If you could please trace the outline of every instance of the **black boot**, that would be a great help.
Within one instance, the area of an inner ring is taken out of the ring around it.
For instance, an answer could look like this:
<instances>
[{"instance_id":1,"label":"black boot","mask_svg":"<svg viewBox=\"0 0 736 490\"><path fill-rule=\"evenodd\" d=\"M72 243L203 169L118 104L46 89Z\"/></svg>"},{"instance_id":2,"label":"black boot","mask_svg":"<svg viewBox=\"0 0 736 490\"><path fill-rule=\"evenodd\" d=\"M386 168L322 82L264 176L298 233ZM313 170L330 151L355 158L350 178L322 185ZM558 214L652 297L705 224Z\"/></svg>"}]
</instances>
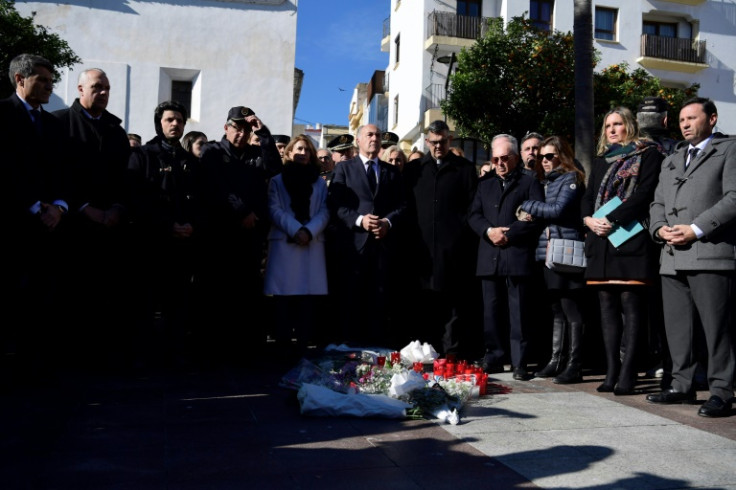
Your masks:
<instances>
[{"instance_id":1,"label":"black boot","mask_svg":"<svg viewBox=\"0 0 736 490\"><path fill-rule=\"evenodd\" d=\"M621 368L619 377L614 389L614 394L619 396L636 394L635 388L637 375L636 356L638 348L642 326L642 319L646 317L646 311L642 295L632 292L624 296L623 302L625 319L624 322L624 336L626 339L626 347L623 358L621 362Z\"/></svg>"},{"instance_id":2,"label":"black boot","mask_svg":"<svg viewBox=\"0 0 736 490\"><path fill-rule=\"evenodd\" d=\"M553 322L552 343L552 355L550 360L546 366L541 370L534 373L535 377L545 378L557 376L563 369L562 353L565 335L565 320L562 318L554 318Z\"/></svg>"},{"instance_id":3,"label":"black boot","mask_svg":"<svg viewBox=\"0 0 736 490\"><path fill-rule=\"evenodd\" d=\"M570 343L569 354L569 359L565 370L552 381L557 384L570 384L582 382L582 344L583 324L579 322L573 322L569 324L569 339Z\"/></svg>"}]
</instances>

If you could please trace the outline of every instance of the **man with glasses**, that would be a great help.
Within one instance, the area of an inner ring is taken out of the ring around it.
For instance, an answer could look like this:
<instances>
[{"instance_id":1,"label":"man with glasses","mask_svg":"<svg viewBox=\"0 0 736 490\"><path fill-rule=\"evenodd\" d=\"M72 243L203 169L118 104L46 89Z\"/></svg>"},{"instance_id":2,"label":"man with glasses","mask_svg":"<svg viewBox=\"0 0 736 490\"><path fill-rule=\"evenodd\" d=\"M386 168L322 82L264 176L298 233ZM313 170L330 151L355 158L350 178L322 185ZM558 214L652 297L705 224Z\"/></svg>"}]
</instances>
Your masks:
<instances>
[{"instance_id":1,"label":"man with glasses","mask_svg":"<svg viewBox=\"0 0 736 490\"><path fill-rule=\"evenodd\" d=\"M211 356L220 358L221 353L228 361L241 362L243 345L255 350L265 347L265 334L261 320L263 302L261 268L265 252L265 237L269 227L267 204L267 180L281 171L283 164L271 133L250 107L236 106L229 110L224 128L225 134L221 140L204 145L201 158L207 229L204 248L205 271L202 278L203 289L209 301L214 340L218 345L212 347ZM261 137L259 146L248 144L251 131Z\"/></svg>"},{"instance_id":2,"label":"man with glasses","mask_svg":"<svg viewBox=\"0 0 736 490\"><path fill-rule=\"evenodd\" d=\"M332 157L332 153L329 149L325 148L321 148L317 150L317 158L321 166L321 170L320 175L326 182L328 187L334 175L335 162Z\"/></svg>"},{"instance_id":3,"label":"man with glasses","mask_svg":"<svg viewBox=\"0 0 736 490\"><path fill-rule=\"evenodd\" d=\"M448 125L444 121L436 120L429 125L425 141L428 151L424 157L408 162L403 170L409 191L409 207L416 231L411 243L414 271L418 276L420 288L415 295L415 307L410 308L416 320L405 324L415 330L405 332L409 338L414 339L427 336L435 349L444 354L452 353L467 358L476 354L471 350L480 342L480 330L475 326L480 324L480 288L474 272L478 240L467 224L467 213L475 192L478 180L476 168L472 162L449 151L452 139Z\"/></svg>"},{"instance_id":4,"label":"man with glasses","mask_svg":"<svg viewBox=\"0 0 736 490\"><path fill-rule=\"evenodd\" d=\"M537 221L520 221L516 215L518 207L526 200L544 201L544 191L537 179L521 171L517 140L512 135L500 134L492 139L492 156L493 176L481 181L471 207L469 219L470 226L481 239L478 251L476 274L481 280L484 309L483 317L485 353L482 363L483 369L488 373L504 372L504 363L508 356L507 343L510 347L510 356L514 380L528 380L527 349L531 310L528 304L534 260L534 253L542 227Z\"/></svg>"}]
</instances>

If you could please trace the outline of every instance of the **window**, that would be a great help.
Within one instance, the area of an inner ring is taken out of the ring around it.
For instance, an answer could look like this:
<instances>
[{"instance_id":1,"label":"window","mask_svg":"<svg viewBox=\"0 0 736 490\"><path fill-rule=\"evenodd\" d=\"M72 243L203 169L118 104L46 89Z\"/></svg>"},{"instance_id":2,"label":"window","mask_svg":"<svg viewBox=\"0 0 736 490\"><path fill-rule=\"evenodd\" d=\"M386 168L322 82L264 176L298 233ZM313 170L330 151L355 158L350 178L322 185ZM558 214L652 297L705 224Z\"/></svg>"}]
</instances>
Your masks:
<instances>
[{"instance_id":1,"label":"window","mask_svg":"<svg viewBox=\"0 0 736 490\"><path fill-rule=\"evenodd\" d=\"M595 10L595 30L594 37L601 40L616 41L617 10L608 8L596 7Z\"/></svg>"},{"instance_id":2,"label":"window","mask_svg":"<svg viewBox=\"0 0 736 490\"><path fill-rule=\"evenodd\" d=\"M482 10L482 0L457 0L457 15L476 17L480 17Z\"/></svg>"},{"instance_id":3,"label":"window","mask_svg":"<svg viewBox=\"0 0 736 490\"><path fill-rule=\"evenodd\" d=\"M187 114L191 114L191 104L193 84L191 81L172 81L171 90L171 100L181 103L187 109Z\"/></svg>"},{"instance_id":4,"label":"window","mask_svg":"<svg viewBox=\"0 0 736 490\"><path fill-rule=\"evenodd\" d=\"M664 37L673 38L677 38L677 23L669 23L649 21L643 21L643 34L654 35Z\"/></svg>"},{"instance_id":5,"label":"window","mask_svg":"<svg viewBox=\"0 0 736 490\"><path fill-rule=\"evenodd\" d=\"M552 18L553 14L554 0L530 0L530 10L529 17L533 24L539 29L545 31L550 31L552 28Z\"/></svg>"},{"instance_id":6,"label":"window","mask_svg":"<svg viewBox=\"0 0 736 490\"><path fill-rule=\"evenodd\" d=\"M400 34L396 36L395 41L395 63L398 64L400 60Z\"/></svg>"}]
</instances>

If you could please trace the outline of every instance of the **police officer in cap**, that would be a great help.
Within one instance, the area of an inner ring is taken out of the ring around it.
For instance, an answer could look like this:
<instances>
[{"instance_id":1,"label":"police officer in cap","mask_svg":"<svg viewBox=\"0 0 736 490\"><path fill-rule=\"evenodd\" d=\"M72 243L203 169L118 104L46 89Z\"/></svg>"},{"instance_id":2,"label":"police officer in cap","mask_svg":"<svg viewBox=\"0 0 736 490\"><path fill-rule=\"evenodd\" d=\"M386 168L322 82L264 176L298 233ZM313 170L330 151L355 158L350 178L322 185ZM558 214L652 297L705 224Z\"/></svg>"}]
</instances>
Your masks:
<instances>
[{"instance_id":1,"label":"police officer in cap","mask_svg":"<svg viewBox=\"0 0 736 490\"><path fill-rule=\"evenodd\" d=\"M286 147L290 141L290 136L278 134L273 136L277 150L278 150L282 160L283 160L284 156L284 151Z\"/></svg>"},{"instance_id":2,"label":"police officer in cap","mask_svg":"<svg viewBox=\"0 0 736 490\"><path fill-rule=\"evenodd\" d=\"M333 154L333 160L337 163L342 161L346 161L352 158L354 151L353 140L354 142L354 137L349 134L342 134L334 138L328 143L327 147Z\"/></svg>"},{"instance_id":3,"label":"police officer in cap","mask_svg":"<svg viewBox=\"0 0 736 490\"><path fill-rule=\"evenodd\" d=\"M392 132L383 132L381 140L381 148L378 155L381 160L388 161L388 155L384 155L384 151L389 147L398 144L399 140L398 135Z\"/></svg>"}]
</instances>

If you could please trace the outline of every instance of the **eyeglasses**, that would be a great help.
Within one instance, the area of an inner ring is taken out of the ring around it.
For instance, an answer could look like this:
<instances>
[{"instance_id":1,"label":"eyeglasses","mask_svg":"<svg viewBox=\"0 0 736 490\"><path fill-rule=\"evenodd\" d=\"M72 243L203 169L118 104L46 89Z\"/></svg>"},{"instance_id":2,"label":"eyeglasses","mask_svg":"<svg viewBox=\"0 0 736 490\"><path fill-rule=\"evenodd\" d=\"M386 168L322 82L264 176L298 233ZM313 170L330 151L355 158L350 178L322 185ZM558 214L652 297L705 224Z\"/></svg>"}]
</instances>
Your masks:
<instances>
[{"instance_id":1,"label":"eyeglasses","mask_svg":"<svg viewBox=\"0 0 736 490\"><path fill-rule=\"evenodd\" d=\"M436 140L432 140L428 139L426 140L428 144L428 145L433 146L443 145L447 143L448 142L448 138L441 138L443 139Z\"/></svg>"},{"instance_id":2,"label":"eyeglasses","mask_svg":"<svg viewBox=\"0 0 736 490\"><path fill-rule=\"evenodd\" d=\"M499 161L506 163L508 162L511 156L510 154L506 154L508 155L503 155L499 157L493 157L492 156L491 161L494 165L499 163Z\"/></svg>"},{"instance_id":3,"label":"eyeglasses","mask_svg":"<svg viewBox=\"0 0 736 490\"><path fill-rule=\"evenodd\" d=\"M242 134L248 133L250 132L250 128L246 127L241 127L237 125L233 124L228 124L228 126L234 129L236 133L244 133Z\"/></svg>"},{"instance_id":4,"label":"eyeglasses","mask_svg":"<svg viewBox=\"0 0 736 490\"><path fill-rule=\"evenodd\" d=\"M552 161L556 156L557 158L557 154L551 153L546 153L548 154L538 155L543 159L547 159L545 160Z\"/></svg>"}]
</instances>

